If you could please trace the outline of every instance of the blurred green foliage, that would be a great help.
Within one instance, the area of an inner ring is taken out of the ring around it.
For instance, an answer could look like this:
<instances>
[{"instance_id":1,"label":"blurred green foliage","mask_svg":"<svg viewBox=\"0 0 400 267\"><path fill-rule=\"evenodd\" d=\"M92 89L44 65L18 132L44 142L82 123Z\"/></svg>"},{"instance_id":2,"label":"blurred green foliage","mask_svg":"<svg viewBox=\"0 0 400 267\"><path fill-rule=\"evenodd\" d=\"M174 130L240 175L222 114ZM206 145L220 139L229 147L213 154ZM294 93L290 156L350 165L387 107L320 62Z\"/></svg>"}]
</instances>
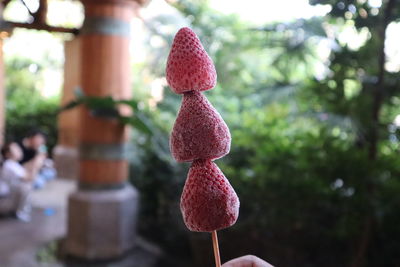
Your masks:
<instances>
[{"instance_id":1,"label":"blurred green foliage","mask_svg":"<svg viewBox=\"0 0 400 267\"><path fill-rule=\"evenodd\" d=\"M229 125L232 135L231 153L217 162L233 185L241 200L240 216L236 225L219 233L223 261L245 254L255 254L266 259L276 266L399 266L400 232L398 225L400 221L400 173L398 127L393 121L399 113L399 73L385 70L381 58L385 37L382 32L390 22L399 21L399 3L384 0L381 7L373 7L366 1L312 1L312 4L329 4L332 10L324 17L254 26L242 21L236 15L223 15L209 8L206 2L180 0L175 2L175 6L198 35L216 65L218 76L217 87L205 93ZM173 94L165 86L163 100L154 107L149 104L148 111L156 132L151 138L136 132L133 142L135 147L132 163L132 181L142 192L141 232L164 247L170 257L187 261L183 266L212 266L212 259L209 235L188 232L183 225L179 213L179 199L188 168L186 164L175 164L168 154L168 135L179 107L181 97ZM144 66L136 66L136 70L152 80L163 76L166 59L174 34L179 27L174 19L158 17L146 23L152 34L164 40L164 46L147 49L153 51L149 70ZM366 37L357 47L350 45L351 40L343 41L341 34L345 29ZM151 86L143 79L134 90L151 90ZM138 97L143 104L151 102L151 94L142 94ZM317 53L321 47L329 49L329 57L324 57ZM170 265L179 266L178 261Z\"/></svg>"},{"instance_id":2,"label":"blurred green foliage","mask_svg":"<svg viewBox=\"0 0 400 267\"><path fill-rule=\"evenodd\" d=\"M39 90L43 84L43 79L41 72L47 62L39 63L23 57L12 57L6 59L5 66L6 86L6 140L21 140L31 129L39 129L46 133L47 137L47 144L51 150L56 145L57 131L57 112L59 104L59 100L57 97L45 98L40 94Z\"/></svg>"},{"instance_id":3,"label":"blurred green foliage","mask_svg":"<svg viewBox=\"0 0 400 267\"><path fill-rule=\"evenodd\" d=\"M269 261L276 266L352 266L399 266L400 234L400 191L399 124L394 121L400 110L400 80L398 71L388 72L384 67L383 55L386 26L393 22L399 22L400 4L394 0L382 1L382 6L372 6L370 1L354 1L312 0L310 4L324 4L332 6L327 16L263 25L252 25L241 20L238 16L221 14L210 8L205 1L174 0L175 7L183 16L179 19L162 15L145 22L150 32L147 49L148 62L134 66L134 101L130 102L136 112L132 120L120 118L136 126L132 137L131 181L141 191L141 216L139 222L139 232L163 247L168 257L163 266L212 266L210 235L190 232L184 227L179 208L179 200L189 165L176 163L170 156L168 138L181 101L181 96L173 94L163 82L166 58L175 33L182 25L188 25L195 30L216 65L219 80L216 88L205 93L229 125L232 135L232 148L230 154L217 162L233 185L241 200L240 216L236 225L219 233L223 261L246 254L255 254ZM56 99L43 99L37 91L41 64L18 58L13 58L6 62L7 88L7 136L21 138L29 128L38 126L46 130L51 138L56 138ZM98 99L85 99L95 105L108 108L116 103L110 98ZM356 46L341 36L345 30L352 30L354 37L364 40ZM154 87L163 86L161 103L153 94ZM159 38L161 45L151 46L151 38ZM319 54L321 47L330 52L326 58ZM28 71L31 64L36 64L35 71Z\"/></svg>"}]
</instances>

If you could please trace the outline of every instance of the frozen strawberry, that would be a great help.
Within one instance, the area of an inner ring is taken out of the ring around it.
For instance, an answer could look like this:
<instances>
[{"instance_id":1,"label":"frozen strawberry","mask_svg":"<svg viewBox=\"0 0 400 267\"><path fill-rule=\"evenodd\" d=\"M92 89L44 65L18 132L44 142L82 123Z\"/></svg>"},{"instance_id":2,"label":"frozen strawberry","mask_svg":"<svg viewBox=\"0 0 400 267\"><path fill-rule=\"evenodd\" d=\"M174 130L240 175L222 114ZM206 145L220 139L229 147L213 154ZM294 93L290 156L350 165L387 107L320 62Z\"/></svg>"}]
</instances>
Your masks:
<instances>
[{"instance_id":1,"label":"frozen strawberry","mask_svg":"<svg viewBox=\"0 0 400 267\"><path fill-rule=\"evenodd\" d=\"M231 136L228 127L220 115L201 92L194 91L184 94L182 104L172 131L170 141L170 147L173 157L179 162L188 162L198 159L217 159L229 153L231 140Z\"/></svg>"},{"instance_id":2,"label":"frozen strawberry","mask_svg":"<svg viewBox=\"0 0 400 267\"><path fill-rule=\"evenodd\" d=\"M189 28L186 27L179 30L174 39L170 53L167 61L166 72L166 76L168 84L175 93L180 94L193 90L198 91L203 91L215 88L217 75L213 62L204 49L197 35Z\"/></svg>"},{"instance_id":3,"label":"frozen strawberry","mask_svg":"<svg viewBox=\"0 0 400 267\"><path fill-rule=\"evenodd\" d=\"M215 163L209 160L195 160L189 171L187 179L182 193L180 206L184 221L189 230L200 232L210 232L228 227L234 224L238 218L240 202L234 190L225 176Z\"/></svg>"}]
</instances>

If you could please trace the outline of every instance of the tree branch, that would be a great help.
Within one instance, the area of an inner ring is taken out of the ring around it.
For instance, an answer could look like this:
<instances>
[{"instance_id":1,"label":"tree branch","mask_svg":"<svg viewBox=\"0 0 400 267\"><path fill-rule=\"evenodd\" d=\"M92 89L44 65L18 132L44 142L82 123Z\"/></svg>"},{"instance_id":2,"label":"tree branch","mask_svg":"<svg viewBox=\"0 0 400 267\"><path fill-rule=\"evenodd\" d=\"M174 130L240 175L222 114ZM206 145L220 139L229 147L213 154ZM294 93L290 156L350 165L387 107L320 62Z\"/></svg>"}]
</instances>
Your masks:
<instances>
[{"instance_id":1,"label":"tree branch","mask_svg":"<svg viewBox=\"0 0 400 267\"><path fill-rule=\"evenodd\" d=\"M369 156L370 160L375 160L377 155L377 143L379 138L379 134L378 130L380 122L379 121L379 116L382 104L382 100L384 93L385 69L385 60L386 62L385 50L386 30L392 16L392 12L395 5L396 0L389 0L389 1L385 9L382 23L378 33L379 38L381 41L381 45L378 56L378 67L379 71L378 76L377 83L374 89L373 96L372 119L373 123L371 131L371 140L369 152Z\"/></svg>"},{"instance_id":2,"label":"tree branch","mask_svg":"<svg viewBox=\"0 0 400 267\"><path fill-rule=\"evenodd\" d=\"M29 23L25 23L9 21L4 21L4 23L8 25L12 28L14 27L30 29L43 30L51 32L70 33L77 35L79 33L79 29L73 28L68 28L52 26L46 24L36 23L37 22Z\"/></svg>"},{"instance_id":3,"label":"tree branch","mask_svg":"<svg viewBox=\"0 0 400 267\"><path fill-rule=\"evenodd\" d=\"M47 0L39 0L39 7L38 9L34 15L34 21L41 24L46 24L47 14Z\"/></svg>"},{"instance_id":4,"label":"tree branch","mask_svg":"<svg viewBox=\"0 0 400 267\"><path fill-rule=\"evenodd\" d=\"M6 0L2 1L3 8L5 8L9 3L10 2L12 1L10 0Z\"/></svg>"},{"instance_id":5,"label":"tree branch","mask_svg":"<svg viewBox=\"0 0 400 267\"><path fill-rule=\"evenodd\" d=\"M379 128L380 122L379 118L385 89L384 87L385 79L385 60L386 62L385 50L386 30L392 16L392 12L395 6L396 0L389 0L384 10L382 22L378 30L378 37L381 42L378 54L378 77L376 85L372 94L372 124L370 130L370 140L369 144L368 157L372 164L376 161L378 154ZM357 251L351 265L353 267L359 267L363 265L363 261L370 243L372 232L375 220L374 219L374 214L373 207L371 203L375 190L375 186L371 179L366 180L367 186L367 194L368 198L369 212L365 219L363 227L363 232L359 242Z\"/></svg>"},{"instance_id":6,"label":"tree branch","mask_svg":"<svg viewBox=\"0 0 400 267\"><path fill-rule=\"evenodd\" d=\"M35 13L32 12L24 0L20 0L27 10L29 14L33 17L34 17Z\"/></svg>"}]
</instances>

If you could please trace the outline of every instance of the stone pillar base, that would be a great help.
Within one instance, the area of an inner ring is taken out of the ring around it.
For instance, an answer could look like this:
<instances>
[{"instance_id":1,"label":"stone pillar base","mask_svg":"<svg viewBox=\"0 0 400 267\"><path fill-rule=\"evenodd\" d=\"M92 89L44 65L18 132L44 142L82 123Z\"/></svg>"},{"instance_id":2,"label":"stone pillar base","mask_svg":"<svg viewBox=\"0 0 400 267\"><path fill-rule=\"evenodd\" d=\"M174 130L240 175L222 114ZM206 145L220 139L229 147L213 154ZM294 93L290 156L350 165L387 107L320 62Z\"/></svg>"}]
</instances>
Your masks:
<instances>
[{"instance_id":1,"label":"stone pillar base","mask_svg":"<svg viewBox=\"0 0 400 267\"><path fill-rule=\"evenodd\" d=\"M70 179L77 179L79 172L79 153L77 148L73 148L60 145L57 145L53 151L53 157L58 177Z\"/></svg>"},{"instance_id":2,"label":"stone pillar base","mask_svg":"<svg viewBox=\"0 0 400 267\"><path fill-rule=\"evenodd\" d=\"M68 255L89 260L101 260L117 258L121 256L135 245L136 241L136 226L139 196L137 190L129 184L122 189L89 191L79 191L71 195L69 199L68 216L68 232L66 240L66 252Z\"/></svg>"}]
</instances>

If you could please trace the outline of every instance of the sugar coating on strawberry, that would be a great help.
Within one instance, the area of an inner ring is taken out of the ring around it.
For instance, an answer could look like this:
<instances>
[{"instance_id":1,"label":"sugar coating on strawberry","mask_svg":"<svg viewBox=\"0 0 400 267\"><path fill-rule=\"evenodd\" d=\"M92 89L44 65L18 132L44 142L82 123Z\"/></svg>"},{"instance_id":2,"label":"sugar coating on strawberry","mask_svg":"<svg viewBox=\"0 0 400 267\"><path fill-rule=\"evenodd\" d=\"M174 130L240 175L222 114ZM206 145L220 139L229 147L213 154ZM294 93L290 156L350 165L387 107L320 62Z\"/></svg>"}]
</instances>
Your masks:
<instances>
[{"instance_id":1,"label":"sugar coating on strawberry","mask_svg":"<svg viewBox=\"0 0 400 267\"><path fill-rule=\"evenodd\" d=\"M170 148L172 156L179 162L189 162L198 159L218 159L229 153L231 141L231 136L228 127L218 112L201 92L194 91L184 94L182 104L173 128L170 139Z\"/></svg>"},{"instance_id":2,"label":"sugar coating on strawberry","mask_svg":"<svg viewBox=\"0 0 400 267\"><path fill-rule=\"evenodd\" d=\"M210 232L232 226L238 219L240 202L234 190L225 176L215 163L209 160L195 160L189 171L187 179L182 193L180 206L184 221L189 230L200 232Z\"/></svg>"},{"instance_id":3,"label":"sugar coating on strawberry","mask_svg":"<svg viewBox=\"0 0 400 267\"><path fill-rule=\"evenodd\" d=\"M186 27L179 30L174 39L170 53L168 57L166 69L166 78L169 85L174 92L178 94L194 90L197 91L203 91L211 89L216 85L217 74L213 62L204 49L197 35L189 28Z\"/></svg>"}]
</instances>

